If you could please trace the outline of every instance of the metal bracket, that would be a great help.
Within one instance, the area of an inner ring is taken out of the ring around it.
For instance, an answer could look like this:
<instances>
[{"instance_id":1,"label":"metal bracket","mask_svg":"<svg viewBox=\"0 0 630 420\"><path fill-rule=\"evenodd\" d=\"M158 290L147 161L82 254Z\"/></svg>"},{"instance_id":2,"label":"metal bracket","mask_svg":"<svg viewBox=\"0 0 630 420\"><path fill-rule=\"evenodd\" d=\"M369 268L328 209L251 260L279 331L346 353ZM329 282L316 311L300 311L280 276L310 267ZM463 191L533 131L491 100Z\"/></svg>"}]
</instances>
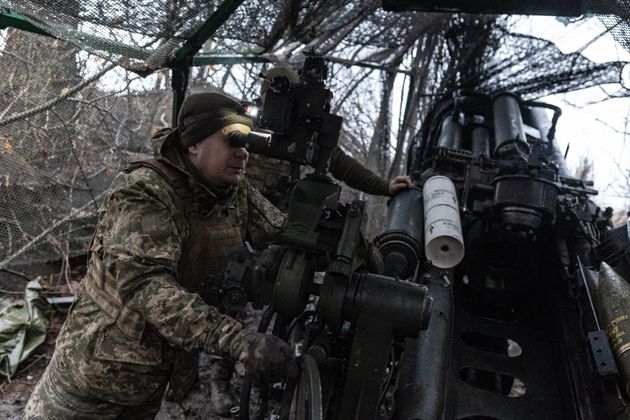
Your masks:
<instances>
[{"instance_id":1,"label":"metal bracket","mask_svg":"<svg viewBox=\"0 0 630 420\"><path fill-rule=\"evenodd\" d=\"M592 353L598 374L600 377L604 377L618 374L618 371L611 347L604 331L600 330L594 331L588 333L587 337Z\"/></svg>"}]
</instances>

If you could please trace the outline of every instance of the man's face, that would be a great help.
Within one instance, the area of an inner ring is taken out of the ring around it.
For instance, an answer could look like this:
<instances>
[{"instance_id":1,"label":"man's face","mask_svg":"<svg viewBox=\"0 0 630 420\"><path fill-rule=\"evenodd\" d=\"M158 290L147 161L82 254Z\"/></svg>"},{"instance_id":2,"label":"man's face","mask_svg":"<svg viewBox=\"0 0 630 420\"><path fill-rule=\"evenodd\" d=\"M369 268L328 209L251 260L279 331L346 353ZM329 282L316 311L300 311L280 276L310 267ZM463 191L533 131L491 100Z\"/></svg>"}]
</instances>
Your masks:
<instances>
[{"instance_id":1,"label":"man's face","mask_svg":"<svg viewBox=\"0 0 630 420\"><path fill-rule=\"evenodd\" d=\"M224 188L228 186L237 184L243 175L249 155L246 149L242 148L237 148L229 146L229 134L234 131L239 131L246 134L252 130L244 124L237 123L225 127L196 144L188 147L188 156L192 164L208 183L209 185L220 188Z\"/></svg>"}]
</instances>

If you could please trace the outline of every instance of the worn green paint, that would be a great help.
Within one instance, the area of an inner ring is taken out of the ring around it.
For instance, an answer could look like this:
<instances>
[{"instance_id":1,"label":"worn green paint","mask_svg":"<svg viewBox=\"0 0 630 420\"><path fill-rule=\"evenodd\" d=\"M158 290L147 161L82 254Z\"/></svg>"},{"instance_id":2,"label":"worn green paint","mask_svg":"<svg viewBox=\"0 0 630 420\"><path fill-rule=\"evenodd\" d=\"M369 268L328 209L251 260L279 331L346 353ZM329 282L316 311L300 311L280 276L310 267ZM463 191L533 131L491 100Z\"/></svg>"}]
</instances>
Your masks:
<instances>
[{"instance_id":1,"label":"worn green paint","mask_svg":"<svg viewBox=\"0 0 630 420\"><path fill-rule=\"evenodd\" d=\"M46 31L33 24L29 19L21 15L11 12L7 12L0 14L0 28L4 29L10 27L34 33L51 37L55 38L53 35Z\"/></svg>"},{"instance_id":2,"label":"worn green paint","mask_svg":"<svg viewBox=\"0 0 630 420\"><path fill-rule=\"evenodd\" d=\"M171 67L176 67L197 53L202 46L218 29L231 15L241 4L244 0L225 0L212 14L193 36L187 39L183 46L175 53L175 57L171 63Z\"/></svg>"}]
</instances>

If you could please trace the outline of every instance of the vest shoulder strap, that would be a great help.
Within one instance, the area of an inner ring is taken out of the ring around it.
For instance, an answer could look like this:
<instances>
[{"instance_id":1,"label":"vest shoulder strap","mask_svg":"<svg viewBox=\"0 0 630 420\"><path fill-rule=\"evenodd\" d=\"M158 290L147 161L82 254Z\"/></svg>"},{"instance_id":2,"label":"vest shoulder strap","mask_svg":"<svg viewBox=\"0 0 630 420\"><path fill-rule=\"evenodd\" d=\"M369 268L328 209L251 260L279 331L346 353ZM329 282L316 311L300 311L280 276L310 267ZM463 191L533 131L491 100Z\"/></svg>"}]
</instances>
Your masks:
<instances>
[{"instance_id":1,"label":"vest shoulder strap","mask_svg":"<svg viewBox=\"0 0 630 420\"><path fill-rule=\"evenodd\" d=\"M128 173L138 168L143 167L151 169L157 173L171 186L185 208L186 215L194 211L193 194L189 186L188 180L186 175L176 168L169 162L163 159L154 159L135 161L124 171Z\"/></svg>"}]
</instances>

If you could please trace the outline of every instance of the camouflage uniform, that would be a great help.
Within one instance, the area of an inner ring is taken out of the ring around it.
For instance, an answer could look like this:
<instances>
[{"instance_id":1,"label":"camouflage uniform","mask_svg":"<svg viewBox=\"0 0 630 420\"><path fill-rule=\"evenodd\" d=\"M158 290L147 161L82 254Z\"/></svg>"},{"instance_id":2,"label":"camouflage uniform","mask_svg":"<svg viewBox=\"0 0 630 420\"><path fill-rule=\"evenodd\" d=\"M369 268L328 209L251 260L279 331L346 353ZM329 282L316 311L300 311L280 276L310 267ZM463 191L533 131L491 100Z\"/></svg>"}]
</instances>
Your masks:
<instances>
[{"instance_id":1,"label":"camouflage uniform","mask_svg":"<svg viewBox=\"0 0 630 420\"><path fill-rule=\"evenodd\" d=\"M288 162L257 154L251 154L248 166L249 181L259 190L275 205L286 211L289 192L283 182L281 182L282 177L287 178L295 178L294 170ZM385 196L389 196L389 183L348 155L341 148L337 147L332 151L329 170L332 176L338 180L344 182L350 187L368 194Z\"/></svg>"},{"instance_id":2,"label":"camouflage uniform","mask_svg":"<svg viewBox=\"0 0 630 420\"><path fill-rule=\"evenodd\" d=\"M24 418L61 419L153 418L157 412L169 378L176 385L181 364L190 368L194 363L196 351L204 350L222 357L241 328L240 323L204 303L196 292L201 278L211 272L221 271L229 259L240 250L245 237L260 244L265 237L278 231L285 217L261 196L244 178L238 185L223 191L212 190L200 181L177 148L178 139L177 130L159 135L161 160L137 163L115 179L99 212L99 220L91 248L87 274L83 281L77 298L59 335L53 358L27 404Z\"/></svg>"}]
</instances>

